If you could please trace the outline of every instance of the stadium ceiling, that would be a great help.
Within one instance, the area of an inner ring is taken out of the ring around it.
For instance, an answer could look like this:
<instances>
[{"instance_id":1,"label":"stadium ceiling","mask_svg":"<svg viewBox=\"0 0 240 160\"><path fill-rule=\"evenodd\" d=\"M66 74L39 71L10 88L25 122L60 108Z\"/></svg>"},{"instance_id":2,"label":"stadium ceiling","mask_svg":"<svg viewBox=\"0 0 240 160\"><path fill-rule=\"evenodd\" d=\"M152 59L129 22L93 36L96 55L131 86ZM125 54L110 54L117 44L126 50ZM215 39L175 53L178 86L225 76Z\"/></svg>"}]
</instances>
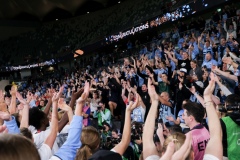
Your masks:
<instances>
[{"instance_id":1,"label":"stadium ceiling","mask_svg":"<svg viewBox=\"0 0 240 160\"><path fill-rule=\"evenodd\" d=\"M112 6L122 2L123 0L0 0L0 20L13 20L36 21L51 21L61 19L65 19L81 15L86 14Z\"/></svg>"}]
</instances>

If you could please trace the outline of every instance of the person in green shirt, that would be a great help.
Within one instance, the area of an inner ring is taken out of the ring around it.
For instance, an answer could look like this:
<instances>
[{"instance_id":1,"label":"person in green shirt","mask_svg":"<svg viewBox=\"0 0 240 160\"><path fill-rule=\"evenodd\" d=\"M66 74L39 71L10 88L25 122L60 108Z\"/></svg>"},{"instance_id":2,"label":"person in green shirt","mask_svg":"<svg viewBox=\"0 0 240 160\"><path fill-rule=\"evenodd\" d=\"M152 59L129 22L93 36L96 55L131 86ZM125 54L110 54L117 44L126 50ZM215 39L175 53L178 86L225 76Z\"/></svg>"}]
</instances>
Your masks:
<instances>
[{"instance_id":1,"label":"person in green shirt","mask_svg":"<svg viewBox=\"0 0 240 160\"><path fill-rule=\"evenodd\" d=\"M97 109L98 110L94 111L93 116L94 118L98 118L98 125L101 126L103 125L103 122L105 122L109 124L111 127L111 113L109 109L105 108L105 104L101 101L100 102L99 100Z\"/></svg>"},{"instance_id":2,"label":"person in green shirt","mask_svg":"<svg viewBox=\"0 0 240 160\"><path fill-rule=\"evenodd\" d=\"M236 108L229 112L228 112L226 117L221 118L220 121L222 129L222 135L223 151L223 155L224 157L228 157L229 160L235 160L239 159L240 147L240 119L239 121L240 113L239 107L240 101L240 96L236 94L231 94L229 95L228 95L225 101L225 109L234 108L234 107Z\"/></svg>"}]
</instances>

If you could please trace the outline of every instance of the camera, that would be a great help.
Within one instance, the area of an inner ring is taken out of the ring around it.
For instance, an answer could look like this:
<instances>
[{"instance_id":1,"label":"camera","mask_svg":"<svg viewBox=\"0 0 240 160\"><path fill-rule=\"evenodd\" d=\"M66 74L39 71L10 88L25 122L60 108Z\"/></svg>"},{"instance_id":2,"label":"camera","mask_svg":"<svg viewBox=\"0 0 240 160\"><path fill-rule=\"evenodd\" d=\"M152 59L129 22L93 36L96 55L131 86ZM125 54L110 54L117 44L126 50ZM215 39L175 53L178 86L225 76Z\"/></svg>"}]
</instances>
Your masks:
<instances>
[{"instance_id":1,"label":"camera","mask_svg":"<svg viewBox=\"0 0 240 160\"><path fill-rule=\"evenodd\" d=\"M101 110L102 107L101 106L97 106L97 110Z\"/></svg>"},{"instance_id":2,"label":"camera","mask_svg":"<svg viewBox=\"0 0 240 160\"><path fill-rule=\"evenodd\" d=\"M227 113L228 111L239 112L240 110L240 103L236 105L226 105L226 106L225 108L225 104L219 104L218 107L219 112L222 112Z\"/></svg>"},{"instance_id":3,"label":"camera","mask_svg":"<svg viewBox=\"0 0 240 160\"><path fill-rule=\"evenodd\" d=\"M132 124L131 131L131 140L133 143L136 139L137 140L141 139L142 131L142 125L137 123L133 125Z\"/></svg>"},{"instance_id":4,"label":"camera","mask_svg":"<svg viewBox=\"0 0 240 160\"><path fill-rule=\"evenodd\" d=\"M122 139L118 138L107 137L105 142L102 143L102 148L105 149L109 150L113 148L113 146L114 148L116 144L117 146L118 142L119 144L121 140Z\"/></svg>"}]
</instances>

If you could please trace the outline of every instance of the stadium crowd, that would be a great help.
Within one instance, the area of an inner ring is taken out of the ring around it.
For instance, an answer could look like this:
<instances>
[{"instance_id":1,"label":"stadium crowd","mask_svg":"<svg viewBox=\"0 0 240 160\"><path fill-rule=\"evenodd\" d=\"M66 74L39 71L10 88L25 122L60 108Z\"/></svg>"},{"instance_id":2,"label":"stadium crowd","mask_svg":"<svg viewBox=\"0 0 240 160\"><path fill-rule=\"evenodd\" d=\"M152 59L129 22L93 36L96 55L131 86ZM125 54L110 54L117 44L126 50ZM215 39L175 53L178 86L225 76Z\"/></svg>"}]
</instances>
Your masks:
<instances>
[{"instance_id":1,"label":"stadium crowd","mask_svg":"<svg viewBox=\"0 0 240 160\"><path fill-rule=\"evenodd\" d=\"M198 26L198 21L191 21L189 31L183 33L185 24L181 23L171 34L167 32L153 38L152 42L141 46L140 51L136 55L129 47L128 56L124 58L122 64L118 64L103 57L93 60L98 63L84 67L75 66L74 70L42 81L34 81L30 80L20 86L12 85L6 93L0 90L0 159L8 159L55 160L59 159L66 160L76 159L81 160L119 159L130 160L138 159L155 160L159 159L164 160L192 159L199 160L218 160L222 159L237 160L239 156L240 125L239 121L240 113L240 88L239 84L240 76L239 56L240 12L230 13L224 11L222 15L214 16L208 27ZM116 126L116 122L121 122L121 127ZM181 33L176 29L182 28Z\"/></svg>"}]
</instances>

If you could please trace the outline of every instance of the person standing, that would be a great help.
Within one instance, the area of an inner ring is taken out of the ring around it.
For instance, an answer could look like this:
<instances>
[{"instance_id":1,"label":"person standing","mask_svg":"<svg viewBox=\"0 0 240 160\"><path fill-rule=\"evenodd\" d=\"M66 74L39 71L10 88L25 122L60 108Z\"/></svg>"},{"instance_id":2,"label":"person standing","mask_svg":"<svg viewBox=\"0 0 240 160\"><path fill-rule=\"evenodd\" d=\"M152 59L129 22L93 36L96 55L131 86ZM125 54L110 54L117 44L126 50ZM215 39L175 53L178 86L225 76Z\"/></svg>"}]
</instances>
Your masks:
<instances>
[{"instance_id":1,"label":"person standing","mask_svg":"<svg viewBox=\"0 0 240 160\"><path fill-rule=\"evenodd\" d=\"M183 106L184 112L182 116L183 120L184 120L186 125L190 128L190 131L192 135L192 146L194 153L195 160L202 160L204 155L207 144L210 138L210 135L208 131L201 123L203 121L204 115L204 109L200 104L192 102L188 102L184 105Z\"/></svg>"}]
</instances>

